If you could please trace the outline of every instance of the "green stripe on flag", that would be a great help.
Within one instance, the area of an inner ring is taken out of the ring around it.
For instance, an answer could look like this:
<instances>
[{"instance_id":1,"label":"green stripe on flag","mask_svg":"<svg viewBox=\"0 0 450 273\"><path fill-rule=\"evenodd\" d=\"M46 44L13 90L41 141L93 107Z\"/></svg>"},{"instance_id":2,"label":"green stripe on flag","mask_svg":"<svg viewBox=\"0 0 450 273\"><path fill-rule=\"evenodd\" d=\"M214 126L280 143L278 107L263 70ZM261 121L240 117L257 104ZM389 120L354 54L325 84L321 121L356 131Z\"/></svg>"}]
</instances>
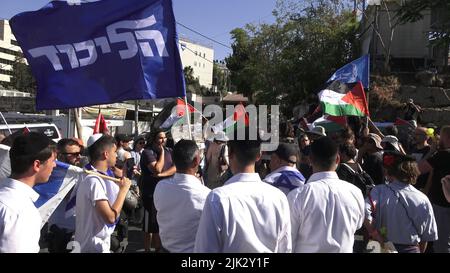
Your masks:
<instances>
[{"instance_id":1,"label":"green stripe on flag","mask_svg":"<svg viewBox=\"0 0 450 273\"><path fill-rule=\"evenodd\" d=\"M364 113L357 109L354 105L348 104L333 104L321 101L323 113L325 113L334 116L365 116Z\"/></svg>"}]
</instances>

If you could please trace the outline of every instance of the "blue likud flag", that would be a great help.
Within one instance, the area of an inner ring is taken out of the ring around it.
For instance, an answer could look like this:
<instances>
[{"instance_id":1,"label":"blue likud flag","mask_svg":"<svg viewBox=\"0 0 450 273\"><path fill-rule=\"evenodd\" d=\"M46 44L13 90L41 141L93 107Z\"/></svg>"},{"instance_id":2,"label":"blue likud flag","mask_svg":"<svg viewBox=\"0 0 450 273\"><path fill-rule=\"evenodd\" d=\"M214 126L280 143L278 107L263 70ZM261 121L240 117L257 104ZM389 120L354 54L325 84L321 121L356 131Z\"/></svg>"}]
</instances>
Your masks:
<instances>
[{"instance_id":1,"label":"blue likud flag","mask_svg":"<svg viewBox=\"0 0 450 273\"><path fill-rule=\"evenodd\" d=\"M53 170L48 182L36 185L33 189L39 194L39 197L35 204L39 211L42 219L42 225L44 225L65 197L76 184L83 180L86 175L82 169L62 162L56 161L56 166Z\"/></svg>"},{"instance_id":2,"label":"blue likud flag","mask_svg":"<svg viewBox=\"0 0 450 273\"><path fill-rule=\"evenodd\" d=\"M10 20L12 30L29 64L37 82L36 108L40 110L45 109L59 109L118 102L127 100L163 98L185 96L185 87L182 66L179 51L175 20L171 0L99 0L80 1L68 0L66 1L52 1L40 10L18 14Z\"/></svg>"},{"instance_id":3,"label":"blue likud flag","mask_svg":"<svg viewBox=\"0 0 450 273\"><path fill-rule=\"evenodd\" d=\"M327 83L334 81L339 81L343 83L351 83L362 82L364 88L369 88L369 56L367 54L347 64L336 71L329 79Z\"/></svg>"}]
</instances>

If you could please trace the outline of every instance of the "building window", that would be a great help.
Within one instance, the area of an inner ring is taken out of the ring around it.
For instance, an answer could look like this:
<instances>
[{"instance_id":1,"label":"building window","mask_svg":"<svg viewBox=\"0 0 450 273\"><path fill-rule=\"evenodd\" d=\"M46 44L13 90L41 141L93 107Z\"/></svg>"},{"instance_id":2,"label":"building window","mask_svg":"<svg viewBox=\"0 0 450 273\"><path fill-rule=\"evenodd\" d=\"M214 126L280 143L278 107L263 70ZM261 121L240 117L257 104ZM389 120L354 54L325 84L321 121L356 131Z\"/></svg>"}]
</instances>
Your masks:
<instances>
[{"instance_id":1,"label":"building window","mask_svg":"<svg viewBox=\"0 0 450 273\"><path fill-rule=\"evenodd\" d=\"M23 54L19 51L15 51L5 48L1 48L0 46L0 51L1 53L5 53L11 55L22 57L23 57Z\"/></svg>"},{"instance_id":2,"label":"building window","mask_svg":"<svg viewBox=\"0 0 450 273\"><path fill-rule=\"evenodd\" d=\"M197 62L195 60L194 62L194 66L197 66Z\"/></svg>"},{"instance_id":3,"label":"building window","mask_svg":"<svg viewBox=\"0 0 450 273\"><path fill-rule=\"evenodd\" d=\"M14 63L14 61L1 58L0 59L0 64L9 65L13 65Z\"/></svg>"},{"instance_id":4,"label":"building window","mask_svg":"<svg viewBox=\"0 0 450 273\"><path fill-rule=\"evenodd\" d=\"M17 46L19 46L18 42L15 40L11 40L11 44Z\"/></svg>"},{"instance_id":5,"label":"building window","mask_svg":"<svg viewBox=\"0 0 450 273\"><path fill-rule=\"evenodd\" d=\"M205 63L203 63L203 68L205 68Z\"/></svg>"},{"instance_id":6,"label":"building window","mask_svg":"<svg viewBox=\"0 0 450 273\"><path fill-rule=\"evenodd\" d=\"M8 70L0 69L0 74L8 75L12 76L13 74L14 73L10 70Z\"/></svg>"},{"instance_id":7,"label":"building window","mask_svg":"<svg viewBox=\"0 0 450 273\"><path fill-rule=\"evenodd\" d=\"M203 55L204 59L206 55L205 54L204 52Z\"/></svg>"}]
</instances>

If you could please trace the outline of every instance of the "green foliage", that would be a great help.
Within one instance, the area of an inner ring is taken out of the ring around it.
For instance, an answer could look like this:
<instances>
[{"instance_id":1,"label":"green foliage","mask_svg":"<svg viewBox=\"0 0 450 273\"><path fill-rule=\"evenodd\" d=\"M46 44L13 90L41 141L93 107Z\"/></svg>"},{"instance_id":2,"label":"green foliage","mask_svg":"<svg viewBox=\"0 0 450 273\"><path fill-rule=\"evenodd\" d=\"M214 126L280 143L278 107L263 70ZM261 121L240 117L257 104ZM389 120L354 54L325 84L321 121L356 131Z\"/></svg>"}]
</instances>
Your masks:
<instances>
[{"instance_id":1,"label":"green foliage","mask_svg":"<svg viewBox=\"0 0 450 273\"><path fill-rule=\"evenodd\" d=\"M23 92L27 92L35 95L37 86L34 78L31 73L31 68L24 63L24 59L21 57L16 57L16 58L12 66L13 70L12 71L13 75L12 75L10 84L10 88Z\"/></svg>"},{"instance_id":2,"label":"green foliage","mask_svg":"<svg viewBox=\"0 0 450 273\"><path fill-rule=\"evenodd\" d=\"M232 83L238 91L254 98L259 104L280 104L282 111L289 115L293 107L304 100L310 101L316 98L315 94L336 69L358 56L358 50L356 36L358 24L354 15L342 1L308 1L303 5L297 1L278 1L277 8L274 12L277 20L275 24L248 25L243 29L234 29L231 33L234 42L232 46L233 54L226 59L227 66L230 70Z\"/></svg>"}]
</instances>

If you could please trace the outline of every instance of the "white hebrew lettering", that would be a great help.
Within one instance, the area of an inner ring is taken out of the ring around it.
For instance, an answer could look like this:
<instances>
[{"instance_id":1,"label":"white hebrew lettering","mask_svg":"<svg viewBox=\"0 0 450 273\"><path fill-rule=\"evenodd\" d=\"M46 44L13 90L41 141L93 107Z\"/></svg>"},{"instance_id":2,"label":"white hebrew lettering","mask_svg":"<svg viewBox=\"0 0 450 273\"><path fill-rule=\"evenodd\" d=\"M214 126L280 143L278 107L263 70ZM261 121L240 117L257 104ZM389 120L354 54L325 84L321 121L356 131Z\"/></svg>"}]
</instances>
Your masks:
<instances>
[{"instance_id":1,"label":"white hebrew lettering","mask_svg":"<svg viewBox=\"0 0 450 273\"><path fill-rule=\"evenodd\" d=\"M110 25L106 27L107 36L98 37L94 39L70 44L66 44L54 46L53 45L34 48L29 50L30 55L34 58L38 58L44 56L50 61L55 71L63 70L60 58L57 54L66 54L70 63L72 69L91 65L95 63L99 56L96 48L99 47L102 54L112 53L110 44L125 43L126 49L119 50L119 54L122 60L133 58L138 54L140 47L143 57L154 57L155 53L150 44L150 40L153 40L159 57L168 57L169 55L162 33L157 30L143 29L152 26L157 23L154 15L140 20L135 20L121 21ZM87 52L89 56L78 59L77 52ZM117 32L120 30L134 30L131 32Z\"/></svg>"},{"instance_id":2,"label":"white hebrew lettering","mask_svg":"<svg viewBox=\"0 0 450 273\"><path fill-rule=\"evenodd\" d=\"M97 53L95 45L93 41L89 40L84 42L78 43L74 43L74 47L77 52L83 51L87 51L89 54L89 56L85 58L79 59L80 67L81 67L95 63L97 59Z\"/></svg>"},{"instance_id":3,"label":"white hebrew lettering","mask_svg":"<svg viewBox=\"0 0 450 273\"><path fill-rule=\"evenodd\" d=\"M56 46L60 53L65 53L68 57L72 68L78 68L79 66L79 64L74 47L70 44L65 44L67 45L58 45Z\"/></svg>"},{"instance_id":4,"label":"white hebrew lettering","mask_svg":"<svg viewBox=\"0 0 450 273\"><path fill-rule=\"evenodd\" d=\"M45 47L40 47L31 49L28 51L30 55L34 58L37 58L42 56L46 56L49 60L53 67L55 71L59 71L64 69L63 68L60 61L58 56L57 55L58 52L55 46L43 46Z\"/></svg>"},{"instance_id":5,"label":"white hebrew lettering","mask_svg":"<svg viewBox=\"0 0 450 273\"><path fill-rule=\"evenodd\" d=\"M112 52L110 46L106 37L99 37L94 39L96 46L100 46L100 48L103 54Z\"/></svg>"}]
</instances>

